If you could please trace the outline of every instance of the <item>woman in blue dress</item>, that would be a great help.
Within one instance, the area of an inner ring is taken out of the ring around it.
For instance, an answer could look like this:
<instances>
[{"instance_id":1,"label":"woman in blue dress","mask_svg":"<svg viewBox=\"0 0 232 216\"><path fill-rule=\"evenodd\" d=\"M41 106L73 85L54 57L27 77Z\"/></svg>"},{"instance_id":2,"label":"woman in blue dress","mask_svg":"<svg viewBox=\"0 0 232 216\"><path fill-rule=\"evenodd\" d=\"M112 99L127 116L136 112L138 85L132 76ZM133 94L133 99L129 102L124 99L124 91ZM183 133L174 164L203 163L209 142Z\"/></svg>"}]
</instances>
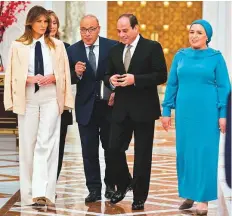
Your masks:
<instances>
[{"instance_id":1,"label":"woman in blue dress","mask_svg":"<svg viewBox=\"0 0 232 216\"><path fill-rule=\"evenodd\" d=\"M226 110L227 98L230 91L230 83L226 64L221 52L208 47L210 41L213 33L211 25L206 20L197 20L192 23L189 33L189 40L191 47L179 50L175 56L171 67L164 100L162 106L163 106L162 125L167 132L171 124L171 109L175 109L176 136L177 167L179 196L186 199L179 208L181 210L191 208L196 200L197 202L196 210L198 215L207 215L208 207L208 201L217 199L217 173L220 131L225 134L226 120Z\"/></svg>"}]
</instances>

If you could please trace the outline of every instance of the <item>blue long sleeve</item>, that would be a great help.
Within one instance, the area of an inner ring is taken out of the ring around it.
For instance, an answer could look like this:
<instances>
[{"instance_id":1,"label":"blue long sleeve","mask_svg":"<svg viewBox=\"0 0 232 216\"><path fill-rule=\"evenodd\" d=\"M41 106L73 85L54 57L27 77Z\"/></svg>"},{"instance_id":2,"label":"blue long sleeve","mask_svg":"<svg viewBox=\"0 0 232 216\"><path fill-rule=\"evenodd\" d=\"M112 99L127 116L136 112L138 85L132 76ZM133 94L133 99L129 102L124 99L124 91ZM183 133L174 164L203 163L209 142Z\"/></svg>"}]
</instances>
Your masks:
<instances>
[{"instance_id":1,"label":"blue long sleeve","mask_svg":"<svg viewBox=\"0 0 232 216\"><path fill-rule=\"evenodd\" d=\"M168 82L167 83L166 87L165 96L164 100L162 104L163 109L163 113L162 116L171 116L171 109L175 109L176 101L176 97L178 89L178 78L177 73L178 59L179 53L177 53L174 57L169 74Z\"/></svg>"},{"instance_id":2,"label":"blue long sleeve","mask_svg":"<svg viewBox=\"0 0 232 216\"><path fill-rule=\"evenodd\" d=\"M218 96L218 100L217 105L219 109L219 117L222 118L226 118L227 102L228 96L231 88L230 83L227 67L224 59L222 55L220 55L219 58L215 73L216 81Z\"/></svg>"}]
</instances>

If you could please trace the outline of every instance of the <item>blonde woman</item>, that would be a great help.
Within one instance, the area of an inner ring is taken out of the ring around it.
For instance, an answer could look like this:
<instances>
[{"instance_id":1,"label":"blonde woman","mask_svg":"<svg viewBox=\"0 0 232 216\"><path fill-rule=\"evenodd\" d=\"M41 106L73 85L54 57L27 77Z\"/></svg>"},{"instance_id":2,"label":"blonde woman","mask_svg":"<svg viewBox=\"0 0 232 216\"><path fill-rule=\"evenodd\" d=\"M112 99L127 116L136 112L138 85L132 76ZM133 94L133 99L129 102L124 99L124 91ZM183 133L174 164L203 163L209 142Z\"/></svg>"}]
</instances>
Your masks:
<instances>
[{"instance_id":1,"label":"blonde woman","mask_svg":"<svg viewBox=\"0 0 232 216\"><path fill-rule=\"evenodd\" d=\"M65 141L67 133L68 125L72 125L73 123L72 114L71 110L66 110L62 113L61 118L60 139L59 150L59 152L58 168L57 177L58 180L59 176L62 167L64 152L65 145ZM51 20L50 31L50 36L55 38L60 39L60 37L59 26L60 26L58 17L57 16L54 11L50 10L48 10L49 16ZM66 49L70 46L70 44L63 42Z\"/></svg>"},{"instance_id":2,"label":"blonde woman","mask_svg":"<svg viewBox=\"0 0 232 216\"><path fill-rule=\"evenodd\" d=\"M28 205L41 206L54 204L58 161L60 129L60 117L64 109L73 108L74 103L71 91L71 86L69 65L64 45L62 42L49 36L50 31L49 29L50 19L47 10L39 6L35 6L30 9L27 15L24 34L17 40L12 43L9 56L8 66L6 71L5 80L4 102L5 110L11 110L18 115L19 139L20 182L21 201L21 205Z\"/></svg>"}]
</instances>

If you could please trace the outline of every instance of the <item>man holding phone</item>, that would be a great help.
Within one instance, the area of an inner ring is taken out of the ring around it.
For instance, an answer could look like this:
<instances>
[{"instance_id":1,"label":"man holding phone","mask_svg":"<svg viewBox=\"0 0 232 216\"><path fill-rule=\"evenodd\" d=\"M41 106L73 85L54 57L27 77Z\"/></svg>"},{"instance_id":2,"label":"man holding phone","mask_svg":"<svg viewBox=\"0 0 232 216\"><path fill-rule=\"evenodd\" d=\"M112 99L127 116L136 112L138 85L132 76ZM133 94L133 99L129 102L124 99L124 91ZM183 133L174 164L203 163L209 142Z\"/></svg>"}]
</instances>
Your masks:
<instances>
[{"instance_id":1,"label":"man holding phone","mask_svg":"<svg viewBox=\"0 0 232 216\"><path fill-rule=\"evenodd\" d=\"M99 158L99 140L100 138L104 150L106 167L105 172L105 179L104 179L106 186L105 197L110 199L115 190L114 185L109 181L110 171L108 164L108 153L110 126L111 111L114 100L114 93L111 94L109 100L102 100L100 97L100 84L104 77L109 51L117 42L99 36L100 28L98 19L93 15L85 15L80 22L80 32L82 40L81 40L69 47L67 51L69 60L72 78L72 84L76 84L77 89L76 94L75 109L79 130L82 148L82 152L86 182L90 194L85 199L86 202L94 202L101 199L101 191L102 185L101 180Z\"/></svg>"},{"instance_id":2,"label":"man holding phone","mask_svg":"<svg viewBox=\"0 0 232 216\"><path fill-rule=\"evenodd\" d=\"M154 128L155 120L159 118L161 114L158 94L157 89L157 85L166 82L167 76L167 70L164 56L162 48L158 42L149 40L142 37L139 33L139 27L137 19L133 14L122 14L117 21L117 31L121 42L112 48L109 55L109 62L105 78L105 85L112 87L115 91L115 101L112 113L112 122L110 142L110 166L113 168L112 179L117 187L117 190L111 199L111 203L115 204L123 199L132 185L133 189L134 201L132 204L132 210L140 210L144 209L144 204L148 195L150 179ZM133 181L131 182L125 151L129 148L125 144L125 137L131 137L134 131L134 149L135 153L133 173Z\"/></svg>"}]
</instances>

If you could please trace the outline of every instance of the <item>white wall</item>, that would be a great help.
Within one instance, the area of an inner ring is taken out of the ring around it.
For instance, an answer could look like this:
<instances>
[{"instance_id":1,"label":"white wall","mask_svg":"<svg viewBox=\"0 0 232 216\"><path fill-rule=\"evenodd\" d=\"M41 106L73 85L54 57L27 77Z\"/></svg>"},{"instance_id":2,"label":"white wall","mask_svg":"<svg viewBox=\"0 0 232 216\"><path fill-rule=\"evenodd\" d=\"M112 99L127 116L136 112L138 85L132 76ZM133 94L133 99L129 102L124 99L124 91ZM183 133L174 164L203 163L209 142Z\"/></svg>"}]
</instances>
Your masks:
<instances>
[{"instance_id":1,"label":"white wall","mask_svg":"<svg viewBox=\"0 0 232 216\"><path fill-rule=\"evenodd\" d=\"M204 1L203 4L203 19L205 19L210 22L213 28L214 33L213 34L212 40L210 43L211 47L221 51L226 61L230 75L231 77L232 73L232 41L231 43L232 37L232 2L230 1L218 1L212 2L208 1Z\"/></svg>"},{"instance_id":2,"label":"white wall","mask_svg":"<svg viewBox=\"0 0 232 216\"><path fill-rule=\"evenodd\" d=\"M100 26L101 26L101 30L100 35L104 37L108 36L107 35L107 1L86 1L85 6L85 10L86 14L92 14L96 16L99 20Z\"/></svg>"}]
</instances>

